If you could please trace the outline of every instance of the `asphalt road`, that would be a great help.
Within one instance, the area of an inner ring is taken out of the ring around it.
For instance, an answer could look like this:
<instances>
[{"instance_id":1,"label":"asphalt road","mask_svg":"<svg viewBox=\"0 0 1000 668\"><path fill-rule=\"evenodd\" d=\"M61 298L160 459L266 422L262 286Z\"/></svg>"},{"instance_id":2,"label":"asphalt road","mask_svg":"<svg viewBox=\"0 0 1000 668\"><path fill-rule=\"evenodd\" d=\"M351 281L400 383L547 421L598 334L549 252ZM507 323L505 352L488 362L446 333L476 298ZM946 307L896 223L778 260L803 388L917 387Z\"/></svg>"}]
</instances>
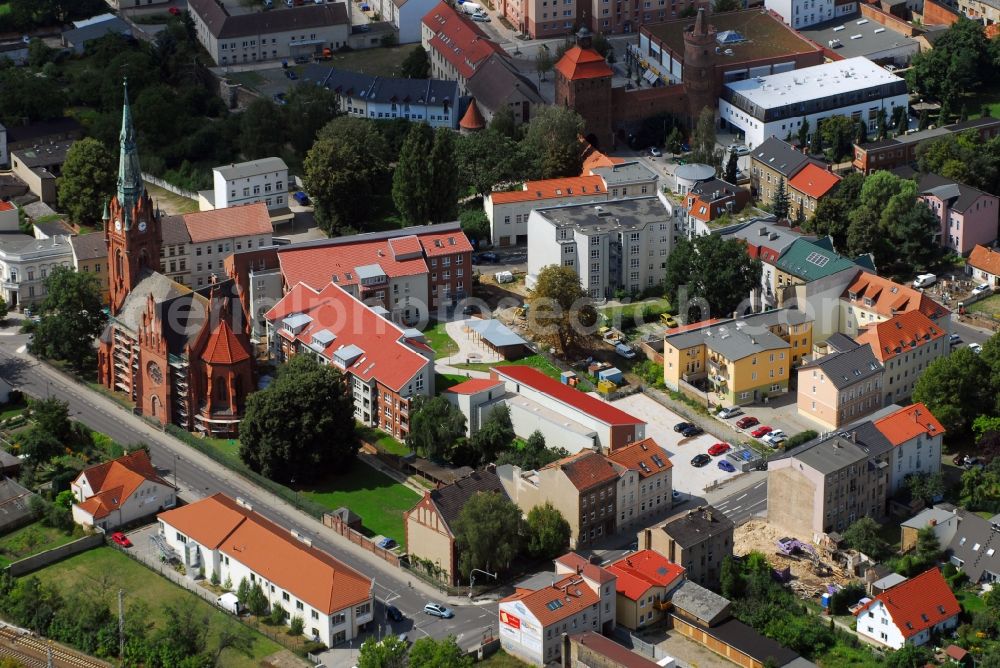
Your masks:
<instances>
[{"instance_id":1,"label":"asphalt road","mask_svg":"<svg viewBox=\"0 0 1000 668\"><path fill-rule=\"evenodd\" d=\"M766 510L767 506L767 482L766 478L751 486L736 492L712 505L719 510L738 525L756 513Z\"/></svg>"},{"instance_id":2,"label":"asphalt road","mask_svg":"<svg viewBox=\"0 0 1000 668\"><path fill-rule=\"evenodd\" d=\"M958 319L957 316L952 316L951 331L960 335L963 343L959 345L967 345L973 342L983 344L991 337L991 333L982 330L965 324Z\"/></svg>"},{"instance_id":3,"label":"asphalt road","mask_svg":"<svg viewBox=\"0 0 1000 668\"><path fill-rule=\"evenodd\" d=\"M39 397L53 396L67 401L73 418L123 444L145 443L149 445L152 461L168 481L177 480L182 498L189 501L219 492L248 501L256 511L287 529L298 529L311 537L314 545L360 571L374 578L376 600L396 605L408 619L393 626L397 633L408 632L411 641L427 635L437 638L455 635L463 647L475 646L490 626L495 630L497 603L488 601L477 605L447 605L456 611L452 620L437 619L422 613L423 606L430 600L440 601L431 588L339 537L318 521L221 466L207 457L144 422L101 394L71 380L18 349L24 346L27 337L16 333L16 325L0 330L0 375L14 387ZM378 606L375 617L376 624L385 619L382 607Z\"/></svg>"}]
</instances>

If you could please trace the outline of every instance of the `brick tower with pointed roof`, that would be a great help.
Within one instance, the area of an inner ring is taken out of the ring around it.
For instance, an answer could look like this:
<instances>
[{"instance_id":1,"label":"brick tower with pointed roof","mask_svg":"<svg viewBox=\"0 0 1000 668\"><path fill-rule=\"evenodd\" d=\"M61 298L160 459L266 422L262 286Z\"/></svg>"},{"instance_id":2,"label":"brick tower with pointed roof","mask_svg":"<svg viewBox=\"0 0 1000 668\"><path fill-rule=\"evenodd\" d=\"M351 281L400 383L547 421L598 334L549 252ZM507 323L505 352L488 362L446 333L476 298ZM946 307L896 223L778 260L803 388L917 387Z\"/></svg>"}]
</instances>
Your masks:
<instances>
[{"instance_id":1,"label":"brick tower with pointed roof","mask_svg":"<svg viewBox=\"0 0 1000 668\"><path fill-rule=\"evenodd\" d=\"M682 79L687 94L689 122L692 127L696 125L699 114L706 107L714 109L716 105L716 97L713 90L715 79L715 63L714 58L716 43L716 30L709 24L705 9L700 7L693 25L684 30L684 63Z\"/></svg>"},{"instance_id":2,"label":"brick tower with pointed roof","mask_svg":"<svg viewBox=\"0 0 1000 668\"><path fill-rule=\"evenodd\" d=\"M229 420L237 420L242 417L247 395L253 388L253 364L250 345L242 329L238 332L231 326L230 299L217 297L215 285L209 297L211 316L209 328L204 329L207 336L197 355L200 371L196 384L199 395L198 414L203 422L219 424ZM195 357L193 350L188 357Z\"/></svg>"},{"instance_id":3,"label":"brick tower with pointed roof","mask_svg":"<svg viewBox=\"0 0 1000 668\"><path fill-rule=\"evenodd\" d=\"M577 43L567 51L555 66L555 105L573 109L585 120L585 132L591 144L603 150L612 149L614 142L612 123L612 70L605 60L592 46L592 35L585 26L577 34Z\"/></svg>"}]
</instances>

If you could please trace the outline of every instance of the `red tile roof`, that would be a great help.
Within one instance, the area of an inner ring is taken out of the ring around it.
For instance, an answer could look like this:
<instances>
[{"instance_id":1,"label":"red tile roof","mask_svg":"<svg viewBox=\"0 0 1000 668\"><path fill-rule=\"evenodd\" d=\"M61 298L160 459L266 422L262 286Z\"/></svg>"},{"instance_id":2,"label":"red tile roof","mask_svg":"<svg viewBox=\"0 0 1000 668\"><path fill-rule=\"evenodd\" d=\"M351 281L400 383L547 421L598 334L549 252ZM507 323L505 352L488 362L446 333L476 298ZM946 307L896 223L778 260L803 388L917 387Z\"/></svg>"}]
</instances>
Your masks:
<instances>
[{"instance_id":1,"label":"red tile roof","mask_svg":"<svg viewBox=\"0 0 1000 668\"><path fill-rule=\"evenodd\" d=\"M884 605L893 622L905 638L909 638L960 613L961 609L959 604L939 569L935 567L893 587L880 594L854 615L858 616L878 602Z\"/></svg>"},{"instance_id":2,"label":"red tile roof","mask_svg":"<svg viewBox=\"0 0 1000 668\"><path fill-rule=\"evenodd\" d=\"M391 389L399 391L429 364L434 355L425 356L408 347L401 328L379 315L338 285L327 283L321 292L303 283L299 283L265 314L267 321L275 323L277 334L313 350L319 349L326 359L333 361L336 352L347 346L355 346L363 352L352 360L345 371L367 382L374 378ZM287 317L300 314L307 315L311 319L296 335L283 329L280 322ZM325 332L334 336L333 340L321 347L313 343L315 335Z\"/></svg>"},{"instance_id":3,"label":"red tile roof","mask_svg":"<svg viewBox=\"0 0 1000 668\"><path fill-rule=\"evenodd\" d=\"M457 70L460 76L465 79L471 78L479 66L493 54L506 55L498 43L492 41L486 33L451 6L444 2L441 2L423 17L422 22L433 34L428 43L431 48L436 51Z\"/></svg>"},{"instance_id":4,"label":"red tile roof","mask_svg":"<svg viewBox=\"0 0 1000 668\"><path fill-rule=\"evenodd\" d=\"M583 138L580 139L584 146L583 149L584 160L581 175L586 176L591 174L592 169L604 167L611 167L625 162L624 158L611 157L599 151Z\"/></svg>"},{"instance_id":5,"label":"red tile roof","mask_svg":"<svg viewBox=\"0 0 1000 668\"><path fill-rule=\"evenodd\" d=\"M485 379L471 379L460 383L449 388L445 391L456 394L469 395L478 393L492 388L502 384L501 381L489 378Z\"/></svg>"},{"instance_id":6,"label":"red tile roof","mask_svg":"<svg viewBox=\"0 0 1000 668\"><path fill-rule=\"evenodd\" d=\"M486 123L479 109L474 97L472 97L465 113L459 123L460 128L467 130L480 130L486 128Z\"/></svg>"},{"instance_id":7,"label":"red tile roof","mask_svg":"<svg viewBox=\"0 0 1000 668\"><path fill-rule=\"evenodd\" d=\"M981 245L976 245L969 256L968 263L972 267L996 276L1000 276L1000 252Z\"/></svg>"},{"instance_id":8,"label":"red tile roof","mask_svg":"<svg viewBox=\"0 0 1000 668\"><path fill-rule=\"evenodd\" d=\"M249 359L250 355L229 324L228 319L223 318L211 335L201 357L206 362L211 364L230 365Z\"/></svg>"},{"instance_id":9,"label":"red tile roof","mask_svg":"<svg viewBox=\"0 0 1000 668\"><path fill-rule=\"evenodd\" d=\"M856 337L857 343L870 345L877 359L883 363L899 355L944 337L944 330L919 311L909 311L867 328Z\"/></svg>"},{"instance_id":10,"label":"red tile roof","mask_svg":"<svg viewBox=\"0 0 1000 668\"><path fill-rule=\"evenodd\" d=\"M85 477L94 495L77 505L96 519L106 517L111 511L121 507L146 480L172 488L170 484L161 478L152 465L148 455L145 450L140 449L114 460L91 467L82 471L77 478Z\"/></svg>"},{"instance_id":11,"label":"red tile roof","mask_svg":"<svg viewBox=\"0 0 1000 668\"><path fill-rule=\"evenodd\" d=\"M527 592L522 591L502 599L500 603L519 601L535 616L543 627L548 627L564 619L568 619L593 606L599 604L600 598L582 579L579 575L574 574L566 577L549 586L535 591Z\"/></svg>"},{"instance_id":12,"label":"red tile roof","mask_svg":"<svg viewBox=\"0 0 1000 668\"><path fill-rule=\"evenodd\" d=\"M796 190L814 199L819 199L826 195L841 179L839 176L813 163L808 163L788 181L789 188Z\"/></svg>"},{"instance_id":13,"label":"red tile roof","mask_svg":"<svg viewBox=\"0 0 1000 668\"><path fill-rule=\"evenodd\" d=\"M0 201L0 211L13 210L15 207L13 203L8 201Z\"/></svg>"},{"instance_id":14,"label":"red tile roof","mask_svg":"<svg viewBox=\"0 0 1000 668\"><path fill-rule=\"evenodd\" d=\"M898 446L920 435L936 436L945 432L944 427L923 403L918 403L903 408L887 416L875 421L874 425L894 446Z\"/></svg>"},{"instance_id":15,"label":"red tile roof","mask_svg":"<svg viewBox=\"0 0 1000 668\"><path fill-rule=\"evenodd\" d=\"M569 552L553 560L557 566L557 573L559 565L581 574L586 577L600 584L604 584L613 580L615 576L605 569L591 562L575 552Z\"/></svg>"},{"instance_id":16,"label":"red tile roof","mask_svg":"<svg viewBox=\"0 0 1000 668\"><path fill-rule=\"evenodd\" d=\"M549 469L559 468L564 473L569 481L581 492L617 479L618 473L609 460L602 455L593 451L586 450L562 459L547 465L542 468Z\"/></svg>"},{"instance_id":17,"label":"red tile roof","mask_svg":"<svg viewBox=\"0 0 1000 668\"><path fill-rule=\"evenodd\" d=\"M666 451L657 444L653 438L647 438L643 440L631 443L608 454L607 458L616 463L639 472L640 478L647 478L672 468L672 464ZM657 463L658 459L662 464Z\"/></svg>"},{"instance_id":18,"label":"red tile roof","mask_svg":"<svg viewBox=\"0 0 1000 668\"><path fill-rule=\"evenodd\" d=\"M273 583L324 614L330 614L367 601L371 597L372 581L328 554L299 541L287 530L222 494L217 494L191 504L159 514L158 519L205 547L218 551L243 564L265 580Z\"/></svg>"},{"instance_id":19,"label":"red tile roof","mask_svg":"<svg viewBox=\"0 0 1000 668\"><path fill-rule=\"evenodd\" d=\"M645 422L597 398L570 387L550 377L531 367L519 365L493 367L491 371L500 377L529 387L544 394L561 403L609 425L622 425L645 424Z\"/></svg>"},{"instance_id":20,"label":"red tile roof","mask_svg":"<svg viewBox=\"0 0 1000 668\"><path fill-rule=\"evenodd\" d=\"M594 49L584 49L578 46L572 46L555 65L555 69L561 73L565 78L571 81L591 78L608 77L613 76L613 71L602 56Z\"/></svg>"},{"instance_id":21,"label":"red tile roof","mask_svg":"<svg viewBox=\"0 0 1000 668\"><path fill-rule=\"evenodd\" d=\"M855 296L854 303L860 308L868 309L886 317L914 310L918 310L930 318L935 320L949 313L948 309L939 304L925 294L911 287L871 273L859 271L858 274L841 295L841 299L851 302L851 294ZM871 300L871 305L866 304L865 300Z\"/></svg>"},{"instance_id":22,"label":"red tile roof","mask_svg":"<svg viewBox=\"0 0 1000 668\"><path fill-rule=\"evenodd\" d=\"M671 335L699 329L711 326L720 321L720 318L710 318L710 319L684 325L680 325L676 327L667 329L665 333L667 335Z\"/></svg>"},{"instance_id":23,"label":"red tile roof","mask_svg":"<svg viewBox=\"0 0 1000 668\"><path fill-rule=\"evenodd\" d=\"M301 282L319 290L335 279L338 284L344 286L356 285L359 281L357 271L358 267L377 263L389 278L426 274L428 267L422 256L413 257L408 254L394 254L387 240L379 240L335 245L323 245L299 247L289 246L279 250L278 259L286 285L293 286Z\"/></svg>"},{"instance_id":24,"label":"red tile roof","mask_svg":"<svg viewBox=\"0 0 1000 668\"><path fill-rule=\"evenodd\" d=\"M606 569L617 576L617 592L632 600L639 600L650 588L657 587L669 588L672 584L679 584L686 570L681 566L673 563L659 553L652 550L646 549L624 557L608 566Z\"/></svg>"},{"instance_id":25,"label":"red tile roof","mask_svg":"<svg viewBox=\"0 0 1000 668\"><path fill-rule=\"evenodd\" d=\"M603 178L599 176L579 176L525 182L522 190L503 192L495 192L489 195L494 205L579 196L584 195L607 194Z\"/></svg>"},{"instance_id":26,"label":"red tile roof","mask_svg":"<svg viewBox=\"0 0 1000 668\"><path fill-rule=\"evenodd\" d=\"M186 214L182 216L192 243L198 243L234 237L272 234L272 227L266 203L261 202L251 204Z\"/></svg>"},{"instance_id":27,"label":"red tile roof","mask_svg":"<svg viewBox=\"0 0 1000 668\"><path fill-rule=\"evenodd\" d=\"M427 257L433 257L467 252L471 253L473 247L467 236L460 231L441 232L422 234L418 236L420 242Z\"/></svg>"}]
</instances>

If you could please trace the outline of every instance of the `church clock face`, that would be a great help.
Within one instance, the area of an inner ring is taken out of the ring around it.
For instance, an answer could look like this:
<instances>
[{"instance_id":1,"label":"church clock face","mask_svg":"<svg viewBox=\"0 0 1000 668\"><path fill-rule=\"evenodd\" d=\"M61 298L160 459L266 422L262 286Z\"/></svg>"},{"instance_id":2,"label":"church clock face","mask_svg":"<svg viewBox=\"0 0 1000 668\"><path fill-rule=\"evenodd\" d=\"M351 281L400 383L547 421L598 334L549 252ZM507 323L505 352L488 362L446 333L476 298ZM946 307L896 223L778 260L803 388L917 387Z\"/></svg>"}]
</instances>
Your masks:
<instances>
[{"instance_id":1,"label":"church clock face","mask_svg":"<svg viewBox=\"0 0 1000 668\"><path fill-rule=\"evenodd\" d=\"M138 225L138 228L140 232L145 232L147 225L145 220L141 220Z\"/></svg>"},{"instance_id":2,"label":"church clock face","mask_svg":"<svg viewBox=\"0 0 1000 668\"><path fill-rule=\"evenodd\" d=\"M120 232L122 228L122 224L120 219L116 219L115 222L115 230Z\"/></svg>"},{"instance_id":3,"label":"church clock face","mask_svg":"<svg viewBox=\"0 0 1000 668\"><path fill-rule=\"evenodd\" d=\"M147 372L148 376L154 385L160 385L162 382L162 372L159 365L154 361L150 361L147 366Z\"/></svg>"}]
</instances>

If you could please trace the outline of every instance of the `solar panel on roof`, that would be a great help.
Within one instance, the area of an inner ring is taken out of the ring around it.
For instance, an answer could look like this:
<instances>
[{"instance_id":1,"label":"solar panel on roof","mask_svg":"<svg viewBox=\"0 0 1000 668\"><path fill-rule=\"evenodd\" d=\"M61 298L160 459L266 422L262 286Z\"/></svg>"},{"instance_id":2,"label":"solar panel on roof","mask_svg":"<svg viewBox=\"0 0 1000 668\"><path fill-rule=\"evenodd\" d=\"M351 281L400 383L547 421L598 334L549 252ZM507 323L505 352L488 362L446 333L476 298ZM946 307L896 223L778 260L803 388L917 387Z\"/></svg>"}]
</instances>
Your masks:
<instances>
[{"instance_id":1,"label":"solar panel on roof","mask_svg":"<svg viewBox=\"0 0 1000 668\"><path fill-rule=\"evenodd\" d=\"M549 602L546 606L548 609L553 611L563 607L563 603L561 599L556 599Z\"/></svg>"},{"instance_id":2,"label":"solar panel on roof","mask_svg":"<svg viewBox=\"0 0 1000 668\"><path fill-rule=\"evenodd\" d=\"M823 267L830 261L830 257L821 253L814 251L807 256L806 261L813 264L818 267Z\"/></svg>"}]
</instances>

